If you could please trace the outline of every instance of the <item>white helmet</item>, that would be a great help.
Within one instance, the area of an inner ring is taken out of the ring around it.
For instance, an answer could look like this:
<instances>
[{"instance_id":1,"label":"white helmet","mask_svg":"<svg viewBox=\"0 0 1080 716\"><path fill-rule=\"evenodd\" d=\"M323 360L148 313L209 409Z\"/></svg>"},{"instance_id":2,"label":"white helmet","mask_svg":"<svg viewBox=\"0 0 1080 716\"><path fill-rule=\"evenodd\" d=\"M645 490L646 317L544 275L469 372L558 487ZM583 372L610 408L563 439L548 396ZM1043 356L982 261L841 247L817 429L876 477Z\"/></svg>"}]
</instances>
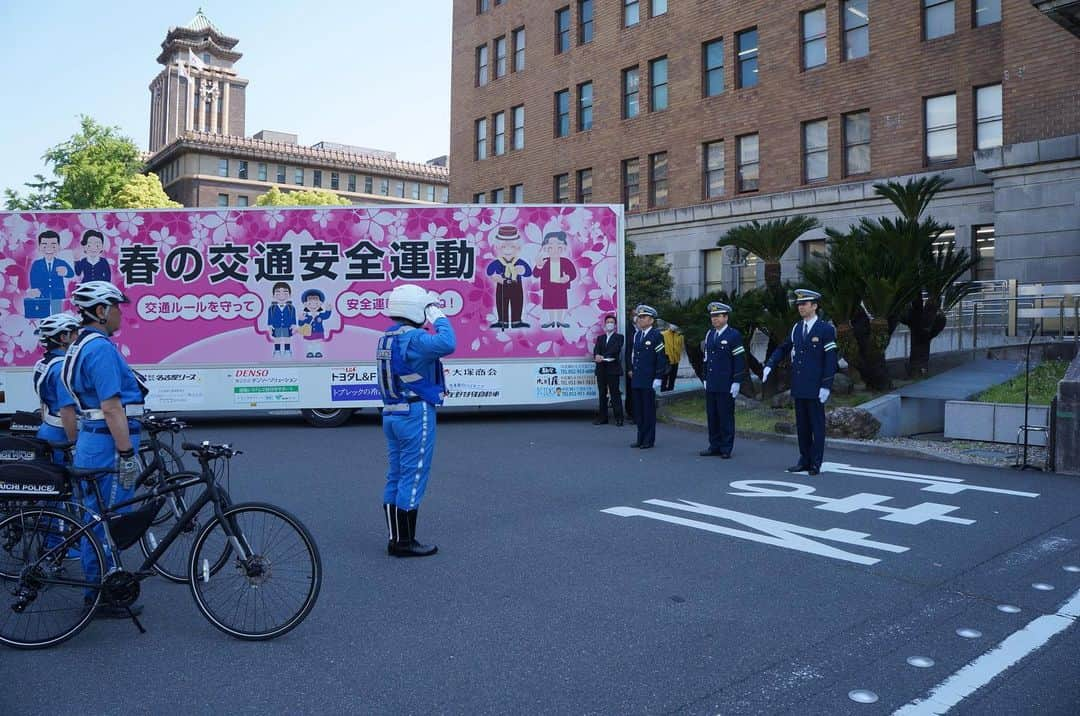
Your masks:
<instances>
[{"instance_id":1,"label":"white helmet","mask_svg":"<svg viewBox=\"0 0 1080 716\"><path fill-rule=\"evenodd\" d=\"M391 292L388 303L388 315L395 318L405 318L417 324L422 324L426 321L425 310L433 301L429 293L418 285L404 284L395 287Z\"/></svg>"},{"instance_id":2,"label":"white helmet","mask_svg":"<svg viewBox=\"0 0 1080 716\"><path fill-rule=\"evenodd\" d=\"M71 296L72 303L81 310L88 311L99 305L105 305L109 306L131 302L113 283L105 281L91 281L77 285Z\"/></svg>"},{"instance_id":3,"label":"white helmet","mask_svg":"<svg viewBox=\"0 0 1080 716\"><path fill-rule=\"evenodd\" d=\"M77 331L81 326L81 322L79 318L70 313L64 312L51 315L41 320L36 328L35 333L40 336L40 342L45 346L55 343L54 338L59 335L71 331Z\"/></svg>"}]
</instances>

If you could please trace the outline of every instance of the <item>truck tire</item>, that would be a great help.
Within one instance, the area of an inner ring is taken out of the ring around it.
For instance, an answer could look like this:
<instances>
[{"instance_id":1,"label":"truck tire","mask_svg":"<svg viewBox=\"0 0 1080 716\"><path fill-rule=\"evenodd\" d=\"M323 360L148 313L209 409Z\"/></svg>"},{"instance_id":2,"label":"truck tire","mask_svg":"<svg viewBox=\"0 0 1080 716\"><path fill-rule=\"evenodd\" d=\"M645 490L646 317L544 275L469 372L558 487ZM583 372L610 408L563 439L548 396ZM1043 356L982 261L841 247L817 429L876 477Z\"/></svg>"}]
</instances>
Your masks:
<instances>
[{"instance_id":1,"label":"truck tire","mask_svg":"<svg viewBox=\"0 0 1080 716\"><path fill-rule=\"evenodd\" d=\"M322 409L305 409L301 411L303 417L308 424L315 427L324 428L329 428L338 427L346 423L351 417L354 411L352 408L340 408L336 409L328 408Z\"/></svg>"}]
</instances>

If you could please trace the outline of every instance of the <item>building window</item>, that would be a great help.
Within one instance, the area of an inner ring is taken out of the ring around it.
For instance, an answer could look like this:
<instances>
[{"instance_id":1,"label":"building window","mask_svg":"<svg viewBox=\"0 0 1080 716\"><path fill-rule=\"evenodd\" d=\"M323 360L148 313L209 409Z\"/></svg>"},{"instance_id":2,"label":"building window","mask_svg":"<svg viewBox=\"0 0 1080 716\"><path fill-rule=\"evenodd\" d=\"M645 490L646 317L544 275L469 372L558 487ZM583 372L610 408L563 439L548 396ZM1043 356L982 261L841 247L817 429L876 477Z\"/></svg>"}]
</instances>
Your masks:
<instances>
[{"instance_id":1,"label":"building window","mask_svg":"<svg viewBox=\"0 0 1080 716\"><path fill-rule=\"evenodd\" d=\"M330 188L333 190L338 190L340 187L340 176L338 172L331 172L330 179Z\"/></svg>"},{"instance_id":2,"label":"building window","mask_svg":"<svg viewBox=\"0 0 1080 716\"><path fill-rule=\"evenodd\" d=\"M380 179L380 194L384 196L389 196L389 179Z\"/></svg>"},{"instance_id":3,"label":"building window","mask_svg":"<svg viewBox=\"0 0 1080 716\"><path fill-rule=\"evenodd\" d=\"M724 249L719 248L707 250L703 252L704 274L704 281L703 292L708 293L723 290Z\"/></svg>"},{"instance_id":4,"label":"building window","mask_svg":"<svg viewBox=\"0 0 1080 716\"><path fill-rule=\"evenodd\" d=\"M824 65L827 60L826 33L826 15L824 6L801 13L802 37L802 58L804 70Z\"/></svg>"},{"instance_id":5,"label":"building window","mask_svg":"<svg viewBox=\"0 0 1080 716\"><path fill-rule=\"evenodd\" d=\"M748 30L737 33L736 38L737 44L738 88L754 88L758 82L758 35L756 27Z\"/></svg>"},{"instance_id":6,"label":"building window","mask_svg":"<svg viewBox=\"0 0 1080 716\"><path fill-rule=\"evenodd\" d=\"M709 199L723 196L725 188L725 156L723 140L703 144L703 170L704 198Z\"/></svg>"},{"instance_id":7,"label":"building window","mask_svg":"<svg viewBox=\"0 0 1080 716\"><path fill-rule=\"evenodd\" d=\"M827 250L826 241L822 239L804 241L800 243L801 263L805 264L817 261L821 261L826 254Z\"/></svg>"},{"instance_id":8,"label":"building window","mask_svg":"<svg viewBox=\"0 0 1080 716\"><path fill-rule=\"evenodd\" d=\"M499 156L505 154L506 150L505 132L506 128L505 116L505 112L498 112L493 116L494 124L494 155Z\"/></svg>"},{"instance_id":9,"label":"building window","mask_svg":"<svg viewBox=\"0 0 1080 716\"><path fill-rule=\"evenodd\" d=\"M516 204L524 203L523 184L517 184L510 187L510 202Z\"/></svg>"},{"instance_id":10,"label":"building window","mask_svg":"<svg viewBox=\"0 0 1080 716\"><path fill-rule=\"evenodd\" d=\"M554 185L553 198L554 203L561 204L569 203L569 174L565 174L554 175L553 182Z\"/></svg>"},{"instance_id":11,"label":"building window","mask_svg":"<svg viewBox=\"0 0 1080 716\"><path fill-rule=\"evenodd\" d=\"M487 118L482 118L475 121L475 156L477 160L483 160L487 158Z\"/></svg>"},{"instance_id":12,"label":"building window","mask_svg":"<svg viewBox=\"0 0 1080 716\"><path fill-rule=\"evenodd\" d=\"M1002 86L998 84L979 88L976 91L976 115L977 119L976 134L976 149L985 149L1001 146L1003 137L1002 110Z\"/></svg>"},{"instance_id":13,"label":"building window","mask_svg":"<svg viewBox=\"0 0 1080 716\"><path fill-rule=\"evenodd\" d=\"M755 191L759 188L759 137L756 133L737 138L738 150L738 191L742 192Z\"/></svg>"},{"instance_id":14,"label":"building window","mask_svg":"<svg viewBox=\"0 0 1080 716\"><path fill-rule=\"evenodd\" d=\"M352 192L357 192L357 178L355 174L349 174L347 177L347 191Z\"/></svg>"},{"instance_id":15,"label":"building window","mask_svg":"<svg viewBox=\"0 0 1080 716\"><path fill-rule=\"evenodd\" d=\"M364 176L364 193L371 194L373 193L373 177L369 176Z\"/></svg>"},{"instance_id":16,"label":"building window","mask_svg":"<svg viewBox=\"0 0 1080 716\"><path fill-rule=\"evenodd\" d=\"M640 207L640 190L639 161L636 157L632 159L627 159L622 161L622 194L624 206L627 211L637 211Z\"/></svg>"},{"instance_id":17,"label":"building window","mask_svg":"<svg viewBox=\"0 0 1080 716\"><path fill-rule=\"evenodd\" d=\"M473 195L473 204L485 204L485 194L482 192Z\"/></svg>"},{"instance_id":18,"label":"building window","mask_svg":"<svg viewBox=\"0 0 1080 716\"><path fill-rule=\"evenodd\" d=\"M241 195L237 197L237 207L249 207L249 197L245 195Z\"/></svg>"},{"instance_id":19,"label":"building window","mask_svg":"<svg viewBox=\"0 0 1080 716\"><path fill-rule=\"evenodd\" d=\"M490 0L477 0L477 14L482 14L488 12L490 9Z\"/></svg>"},{"instance_id":20,"label":"building window","mask_svg":"<svg viewBox=\"0 0 1080 716\"><path fill-rule=\"evenodd\" d=\"M845 0L843 7L844 43L845 60L852 60L866 56L869 52L869 21L868 8L869 0Z\"/></svg>"},{"instance_id":21,"label":"building window","mask_svg":"<svg viewBox=\"0 0 1080 716\"><path fill-rule=\"evenodd\" d=\"M703 44L702 56L703 68L703 96L708 97L720 95L724 90L724 44L722 39L717 39Z\"/></svg>"},{"instance_id":22,"label":"building window","mask_svg":"<svg viewBox=\"0 0 1080 716\"><path fill-rule=\"evenodd\" d=\"M276 174L276 182L283 184L286 182L287 171L285 165L277 165Z\"/></svg>"},{"instance_id":23,"label":"building window","mask_svg":"<svg viewBox=\"0 0 1080 716\"><path fill-rule=\"evenodd\" d=\"M260 181L267 181L268 171L267 164L263 163L257 163L257 179Z\"/></svg>"},{"instance_id":24,"label":"building window","mask_svg":"<svg viewBox=\"0 0 1080 716\"><path fill-rule=\"evenodd\" d=\"M592 203L592 170L590 168L577 171L577 203L582 204Z\"/></svg>"},{"instance_id":25,"label":"building window","mask_svg":"<svg viewBox=\"0 0 1080 716\"><path fill-rule=\"evenodd\" d=\"M434 185L425 185L424 189L425 191L425 197L426 201L431 202L435 202L436 196L436 190Z\"/></svg>"},{"instance_id":26,"label":"building window","mask_svg":"<svg viewBox=\"0 0 1080 716\"><path fill-rule=\"evenodd\" d=\"M845 176L849 176L869 173L871 166L871 127L869 111L860 111L843 115L844 172Z\"/></svg>"},{"instance_id":27,"label":"building window","mask_svg":"<svg viewBox=\"0 0 1080 716\"><path fill-rule=\"evenodd\" d=\"M978 27L1001 22L1001 4L1000 0L975 0L973 5L974 17L974 25Z\"/></svg>"},{"instance_id":28,"label":"building window","mask_svg":"<svg viewBox=\"0 0 1080 716\"><path fill-rule=\"evenodd\" d=\"M487 45L483 45L476 48L476 82L477 86L485 86L488 82L488 72L489 68L488 49Z\"/></svg>"},{"instance_id":29,"label":"building window","mask_svg":"<svg viewBox=\"0 0 1080 716\"><path fill-rule=\"evenodd\" d=\"M741 260L736 264L739 272L739 293L743 294L756 288L757 284L759 258L752 253L739 251L739 257Z\"/></svg>"},{"instance_id":30,"label":"building window","mask_svg":"<svg viewBox=\"0 0 1080 716\"><path fill-rule=\"evenodd\" d=\"M507 42L504 35L495 39L494 43L495 51L495 70L494 74L495 78L499 78L505 76L507 72Z\"/></svg>"},{"instance_id":31,"label":"building window","mask_svg":"<svg viewBox=\"0 0 1080 716\"><path fill-rule=\"evenodd\" d=\"M931 250L936 259L944 256L955 249L955 242L956 232L952 228L939 233L933 240L931 246Z\"/></svg>"},{"instance_id":32,"label":"building window","mask_svg":"<svg viewBox=\"0 0 1080 716\"><path fill-rule=\"evenodd\" d=\"M514 58L513 63L513 69L516 73L525 69L525 30L523 27L513 30L512 37Z\"/></svg>"},{"instance_id":33,"label":"building window","mask_svg":"<svg viewBox=\"0 0 1080 716\"><path fill-rule=\"evenodd\" d=\"M592 41L594 33L594 17L593 0L579 0L578 9L579 44L585 44Z\"/></svg>"},{"instance_id":34,"label":"building window","mask_svg":"<svg viewBox=\"0 0 1080 716\"><path fill-rule=\"evenodd\" d=\"M570 114L569 105L570 99L569 90L563 90L555 93L554 99L555 111L555 137L564 137L568 135L570 130Z\"/></svg>"},{"instance_id":35,"label":"building window","mask_svg":"<svg viewBox=\"0 0 1080 716\"><path fill-rule=\"evenodd\" d=\"M668 107L668 61L666 57L662 57L650 61L649 65L651 89L650 94L650 111L662 111Z\"/></svg>"},{"instance_id":36,"label":"building window","mask_svg":"<svg viewBox=\"0 0 1080 716\"><path fill-rule=\"evenodd\" d=\"M243 179L248 179L248 161L244 160L238 160L238 178Z\"/></svg>"},{"instance_id":37,"label":"building window","mask_svg":"<svg viewBox=\"0 0 1080 716\"><path fill-rule=\"evenodd\" d=\"M447 203L449 199L449 190L447 186L441 186L438 191L439 195L439 201L443 203Z\"/></svg>"},{"instance_id":38,"label":"building window","mask_svg":"<svg viewBox=\"0 0 1080 716\"><path fill-rule=\"evenodd\" d=\"M395 197L404 198L405 196L405 186L403 181L399 181L395 180L393 183L393 193Z\"/></svg>"},{"instance_id":39,"label":"building window","mask_svg":"<svg viewBox=\"0 0 1080 716\"><path fill-rule=\"evenodd\" d=\"M640 20L640 4L639 0L624 0L623 16L624 22L624 27L630 27L638 24Z\"/></svg>"},{"instance_id":40,"label":"building window","mask_svg":"<svg viewBox=\"0 0 1080 716\"><path fill-rule=\"evenodd\" d=\"M946 161L956 159L957 152L956 94L951 94L931 98L927 98L924 102L925 108L924 114L926 137L926 159L930 162Z\"/></svg>"},{"instance_id":41,"label":"building window","mask_svg":"<svg viewBox=\"0 0 1080 716\"><path fill-rule=\"evenodd\" d=\"M223 177L229 177L229 159L218 159L218 176Z\"/></svg>"},{"instance_id":42,"label":"building window","mask_svg":"<svg viewBox=\"0 0 1080 716\"><path fill-rule=\"evenodd\" d=\"M313 179L312 186L322 188L322 170L313 170Z\"/></svg>"},{"instance_id":43,"label":"building window","mask_svg":"<svg viewBox=\"0 0 1080 716\"><path fill-rule=\"evenodd\" d=\"M568 6L555 11L555 44L556 54L561 54L570 50L570 10Z\"/></svg>"},{"instance_id":44,"label":"building window","mask_svg":"<svg viewBox=\"0 0 1080 716\"><path fill-rule=\"evenodd\" d=\"M491 203L497 204L501 204L505 203L505 193L503 188L499 188L491 191Z\"/></svg>"},{"instance_id":45,"label":"building window","mask_svg":"<svg viewBox=\"0 0 1080 716\"><path fill-rule=\"evenodd\" d=\"M662 208L668 206L668 161L666 151L649 155L649 203L651 208Z\"/></svg>"},{"instance_id":46,"label":"building window","mask_svg":"<svg viewBox=\"0 0 1080 716\"><path fill-rule=\"evenodd\" d=\"M650 17L656 17L667 13L667 0L651 0L650 9Z\"/></svg>"},{"instance_id":47,"label":"building window","mask_svg":"<svg viewBox=\"0 0 1080 716\"><path fill-rule=\"evenodd\" d=\"M811 182L824 180L828 178L828 125L827 120L810 121L803 124L803 163L804 181Z\"/></svg>"},{"instance_id":48,"label":"building window","mask_svg":"<svg viewBox=\"0 0 1080 716\"><path fill-rule=\"evenodd\" d=\"M924 39L929 40L953 34L955 30L955 0L923 0L923 13Z\"/></svg>"},{"instance_id":49,"label":"building window","mask_svg":"<svg viewBox=\"0 0 1080 716\"><path fill-rule=\"evenodd\" d=\"M218 193L217 196L217 207L225 207L229 206L229 195L226 193Z\"/></svg>"},{"instance_id":50,"label":"building window","mask_svg":"<svg viewBox=\"0 0 1080 716\"><path fill-rule=\"evenodd\" d=\"M301 186L304 184L304 170L301 168L296 168L294 171L294 184Z\"/></svg>"},{"instance_id":51,"label":"building window","mask_svg":"<svg viewBox=\"0 0 1080 716\"><path fill-rule=\"evenodd\" d=\"M525 111L523 106L518 106L511 109L513 127L511 148L515 150L519 150L524 148L525 144L524 123L525 125Z\"/></svg>"},{"instance_id":52,"label":"building window","mask_svg":"<svg viewBox=\"0 0 1080 716\"><path fill-rule=\"evenodd\" d=\"M994 280L995 276L994 264L995 246L995 227L991 225L973 227L973 242L972 253L978 260L973 272L972 279L978 281L985 281Z\"/></svg>"},{"instance_id":53,"label":"building window","mask_svg":"<svg viewBox=\"0 0 1080 716\"><path fill-rule=\"evenodd\" d=\"M623 118L626 119L632 118L637 116L639 112L639 71L637 67L634 67L623 70L622 75L623 97Z\"/></svg>"},{"instance_id":54,"label":"building window","mask_svg":"<svg viewBox=\"0 0 1080 716\"><path fill-rule=\"evenodd\" d=\"M587 82L578 85L578 131L587 131L592 129L593 121L593 82Z\"/></svg>"}]
</instances>

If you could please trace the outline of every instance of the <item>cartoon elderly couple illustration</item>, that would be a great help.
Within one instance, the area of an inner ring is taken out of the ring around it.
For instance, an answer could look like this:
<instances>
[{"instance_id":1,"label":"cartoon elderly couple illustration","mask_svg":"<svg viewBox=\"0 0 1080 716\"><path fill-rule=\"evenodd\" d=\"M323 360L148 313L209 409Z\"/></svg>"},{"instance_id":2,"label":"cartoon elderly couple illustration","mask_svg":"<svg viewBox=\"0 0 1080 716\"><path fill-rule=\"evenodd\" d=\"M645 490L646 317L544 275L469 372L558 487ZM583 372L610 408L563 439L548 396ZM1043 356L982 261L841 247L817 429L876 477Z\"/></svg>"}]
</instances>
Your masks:
<instances>
[{"instance_id":1,"label":"cartoon elderly couple illustration","mask_svg":"<svg viewBox=\"0 0 1080 716\"><path fill-rule=\"evenodd\" d=\"M545 312L545 321L540 328L568 328L569 289L572 281L577 278L577 271L572 260L566 257L568 246L566 233L561 231L547 232L541 241L539 263L534 268L521 258L524 240L514 225L501 225L493 238L496 259L488 265L486 273L495 288L495 296L497 320L489 326L494 329L527 328L531 325L522 320L525 301L523 279L532 277L540 281L541 307Z\"/></svg>"}]
</instances>

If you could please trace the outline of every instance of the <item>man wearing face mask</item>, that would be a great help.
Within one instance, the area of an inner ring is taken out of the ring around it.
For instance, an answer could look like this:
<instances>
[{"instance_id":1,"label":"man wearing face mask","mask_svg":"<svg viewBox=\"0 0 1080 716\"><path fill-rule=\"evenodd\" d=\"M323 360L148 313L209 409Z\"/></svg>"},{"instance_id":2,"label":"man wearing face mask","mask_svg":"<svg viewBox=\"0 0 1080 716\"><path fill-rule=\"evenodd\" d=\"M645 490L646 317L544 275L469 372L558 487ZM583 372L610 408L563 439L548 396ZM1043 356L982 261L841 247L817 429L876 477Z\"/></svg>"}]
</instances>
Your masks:
<instances>
[{"instance_id":1,"label":"man wearing face mask","mask_svg":"<svg viewBox=\"0 0 1080 716\"><path fill-rule=\"evenodd\" d=\"M622 335L616 332L616 319L614 315L607 315L604 320L604 333L596 338L593 354L596 365L595 370L599 399L599 414L592 424L597 425L608 424L608 395L614 414L616 425L622 427L624 423L622 400L620 392L620 382L623 371L621 361L624 339Z\"/></svg>"}]
</instances>

